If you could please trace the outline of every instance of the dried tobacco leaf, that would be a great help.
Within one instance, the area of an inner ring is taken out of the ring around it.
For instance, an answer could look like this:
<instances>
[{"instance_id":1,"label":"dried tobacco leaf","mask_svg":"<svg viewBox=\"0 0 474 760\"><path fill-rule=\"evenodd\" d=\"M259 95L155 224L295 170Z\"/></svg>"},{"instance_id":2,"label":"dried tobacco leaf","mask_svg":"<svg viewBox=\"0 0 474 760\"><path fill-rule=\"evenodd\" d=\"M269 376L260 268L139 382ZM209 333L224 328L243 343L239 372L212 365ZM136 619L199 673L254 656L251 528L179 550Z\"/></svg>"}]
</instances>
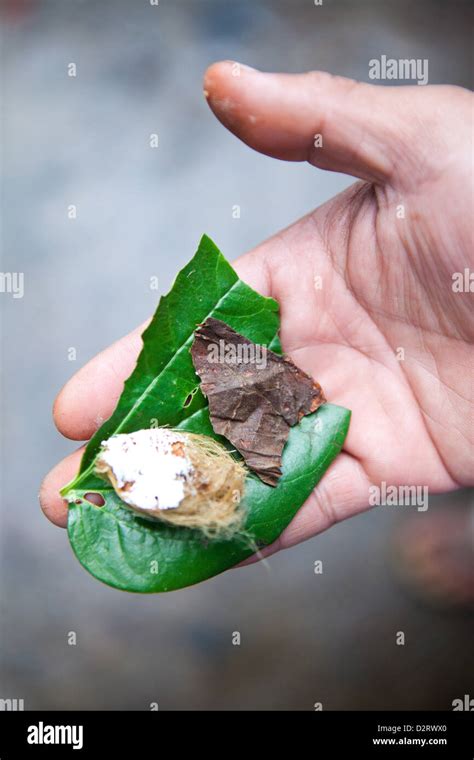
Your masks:
<instances>
[{"instance_id":1,"label":"dried tobacco leaf","mask_svg":"<svg viewBox=\"0 0 474 760\"><path fill-rule=\"evenodd\" d=\"M275 353L264 346L253 343L220 320L210 317L197 328L191 351L194 367L201 380L201 390L208 400L211 423L215 432L226 437L243 456L246 463L265 484L276 486L281 475L281 456L291 427L297 424L304 416L317 410L326 400L320 385L300 369L288 358Z\"/></svg>"}]
</instances>

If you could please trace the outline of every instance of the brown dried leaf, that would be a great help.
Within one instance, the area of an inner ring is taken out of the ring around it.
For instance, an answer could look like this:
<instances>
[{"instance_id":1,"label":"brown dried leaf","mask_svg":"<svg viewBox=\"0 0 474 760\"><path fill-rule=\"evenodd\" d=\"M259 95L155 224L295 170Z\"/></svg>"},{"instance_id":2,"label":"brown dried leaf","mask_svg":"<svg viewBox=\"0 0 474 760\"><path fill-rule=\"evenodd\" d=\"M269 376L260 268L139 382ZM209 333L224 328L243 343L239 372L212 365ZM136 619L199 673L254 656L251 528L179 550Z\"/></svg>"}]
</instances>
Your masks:
<instances>
[{"instance_id":1,"label":"brown dried leaf","mask_svg":"<svg viewBox=\"0 0 474 760\"><path fill-rule=\"evenodd\" d=\"M299 422L302 417L313 412L326 401L321 386L299 368L288 358L279 355L263 346L251 342L220 320L209 318L196 330L191 352L195 369L201 380L201 390L208 399L211 422L215 432L226 437L242 455L248 467L254 471L263 482L275 487L281 474L281 455L289 433L289 428Z\"/></svg>"}]
</instances>

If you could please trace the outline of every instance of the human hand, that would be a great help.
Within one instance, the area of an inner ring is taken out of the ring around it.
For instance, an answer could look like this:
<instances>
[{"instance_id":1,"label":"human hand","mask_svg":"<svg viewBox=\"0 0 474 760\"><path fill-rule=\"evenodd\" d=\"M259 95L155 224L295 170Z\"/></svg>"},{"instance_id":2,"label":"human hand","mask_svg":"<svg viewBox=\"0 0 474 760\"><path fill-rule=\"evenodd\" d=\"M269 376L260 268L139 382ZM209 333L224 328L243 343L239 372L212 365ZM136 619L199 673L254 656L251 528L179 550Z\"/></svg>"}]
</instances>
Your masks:
<instances>
[{"instance_id":1,"label":"human hand","mask_svg":"<svg viewBox=\"0 0 474 760\"><path fill-rule=\"evenodd\" d=\"M318 167L347 173L363 180L233 263L240 277L261 293L272 296L280 303L282 347L300 367L319 381L329 401L353 409L352 421L344 449L290 525L265 554L291 546L368 507L370 485L424 485L433 493L473 484L472 400L473 330L469 309L470 293L453 291L453 274L473 265L470 227L472 94L461 89L448 86L386 88L363 84L317 72L300 75L263 74L242 66L237 77L232 62L213 64L205 76L205 92L210 106L221 122L254 149L279 159L308 161ZM69 438L86 441L96 430L97 420L107 418L112 412L141 347L142 326L95 357L68 382L55 401L54 418L58 429ZM67 508L57 492L77 472L82 449L60 462L43 481L40 501L47 516L58 525L66 525ZM314 147L317 134L322 136L322 147Z\"/></svg>"}]
</instances>

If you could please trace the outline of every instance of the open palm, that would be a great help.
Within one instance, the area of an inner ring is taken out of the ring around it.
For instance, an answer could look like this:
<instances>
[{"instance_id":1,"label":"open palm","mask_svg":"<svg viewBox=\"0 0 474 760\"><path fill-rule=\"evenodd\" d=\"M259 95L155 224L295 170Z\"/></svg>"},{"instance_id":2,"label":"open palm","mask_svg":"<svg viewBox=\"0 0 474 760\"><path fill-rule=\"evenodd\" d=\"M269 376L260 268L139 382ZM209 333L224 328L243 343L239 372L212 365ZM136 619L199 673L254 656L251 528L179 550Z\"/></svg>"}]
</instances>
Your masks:
<instances>
[{"instance_id":1,"label":"open palm","mask_svg":"<svg viewBox=\"0 0 474 760\"><path fill-rule=\"evenodd\" d=\"M293 75L264 74L227 62L213 65L206 74L205 89L210 106L223 123L252 147L278 158L310 161L314 165L351 174L363 180L240 259L235 265L240 277L264 295L271 295L280 303L282 345L296 363L320 382L328 399L354 411L345 448L288 528L266 554L298 542L367 507L370 485L423 485L432 492L444 491L474 482L472 429L473 327L469 312L472 296L468 287L453 289L453 274L469 268L472 245L470 230L470 142L472 95L454 87L379 88L321 74ZM96 357L65 386L55 404L55 422L62 433L83 441L95 432L97 421L110 415L141 347L140 328ZM57 492L78 468L80 451L58 464L42 483L41 502L46 514L58 525L66 524L66 507Z\"/></svg>"}]
</instances>

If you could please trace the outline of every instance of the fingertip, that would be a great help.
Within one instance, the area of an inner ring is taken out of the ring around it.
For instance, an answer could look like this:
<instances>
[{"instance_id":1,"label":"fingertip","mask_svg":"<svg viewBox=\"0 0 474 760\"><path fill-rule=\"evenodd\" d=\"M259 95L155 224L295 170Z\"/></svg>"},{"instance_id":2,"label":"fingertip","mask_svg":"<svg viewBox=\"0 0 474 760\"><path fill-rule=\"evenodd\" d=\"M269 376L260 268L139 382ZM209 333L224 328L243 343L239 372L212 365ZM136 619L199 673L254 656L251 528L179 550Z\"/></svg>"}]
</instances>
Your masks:
<instances>
[{"instance_id":1,"label":"fingertip","mask_svg":"<svg viewBox=\"0 0 474 760\"><path fill-rule=\"evenodd\" d=\"M225 73L231 62L228 60L212 63L206 70L203 77L203 89L206 97L210 97L214 92L222 77Z\"/></svg>"},{"instance_id":2,"label":"fingertip","mask_svg":"<svg viewBox=\"0 0 474 760\"><path fill-rule=\"evenodd\" d=\"M247 97L249 93L246 86L250 77L261 72L237 61L226 60L212 64L205 72L203 84L203 92L210 108L222 124L233 131L238 127L247 105Z\"/></svg>"},{"instance_id":3,"label":"fingertip","mask_svg":"<svg viewBox=\"0 0 474 760\"><path fill-rule=\"evenodd\" d=\"M54 423L59 432L66 437L72 440L86 440L90 435L90 424L88 419L85 420L83 414L76 414L76 408L81 408L77 401L77 395L74 390L75 386L74 378L65 384L58 394L53 404L53 408L52 412Z\"/></svg>"},{"instance_id":4,"label":"fingertip","mask_svg":"<svg viewBox=\"0 0 474 760\"><path fill-rule=\"evenodd\" d=\"M209 94L214 93L219 90L220 86L228 81L229 77L235 79L240 77L241 73L258 73L258 70L245 64L228 59L212 63L205 71L203 81L203 90Z\"/></svg>"},{"instance_id":5,"label":"fingertip","mask_svg":"<svg viewBox=\"0 0 474 760\"><path fill-rule=\"evenodd\" d=\"M58 484L55 474L54 468L44 479L41 485L39 493L39 501L42 511L49 521L59 527L65 528L67 524L67 503L59 496L59 489L65 483Z\"/></svg>"},{"instance_id":6,"label":"fingertip","mask_svg":"<svg viewBox=\"0 0 474 760\"><path fill-rule=\"evenodd\" d=\"M306 100L302 85L304 75L288 75L263 72L234 61L221 61L210 66L205 73L204 82L204 91L209 106L216 117L227 129L252 148L266 155L288 160L301 160L308 155L308 136L303 128L306 123L305 118L301 127L299 116ZM302 93L303 103L299 100Z\"/></svg>"},{"instance_id":7,"label":"fingertip","mask_svg":"<svg viewBox=\"0 0 474 760\"><path fill-rule=\"evenodd\" d=\"M55 426L60 433L66 437L70 438L70 425L68 415L66 414L64 402L64 396L67 386L67 384L61 388L53 403L52 415Z\"/></svg>"},{"instance_id":8,"label":"fingertip","mask_svg":"<svg viewBox=\"0 0 474 760\"><path fill-rule=\"evenodd\" d=\"M60 489L64 487L74 476L78 469L84 448L83 446L56 465L45 477L40 487L39 500L42 511L51 522L59 527L65 528L67 525L67 517L68 511L67 502L60 495Z\"/></svg>"}]
</instances>

